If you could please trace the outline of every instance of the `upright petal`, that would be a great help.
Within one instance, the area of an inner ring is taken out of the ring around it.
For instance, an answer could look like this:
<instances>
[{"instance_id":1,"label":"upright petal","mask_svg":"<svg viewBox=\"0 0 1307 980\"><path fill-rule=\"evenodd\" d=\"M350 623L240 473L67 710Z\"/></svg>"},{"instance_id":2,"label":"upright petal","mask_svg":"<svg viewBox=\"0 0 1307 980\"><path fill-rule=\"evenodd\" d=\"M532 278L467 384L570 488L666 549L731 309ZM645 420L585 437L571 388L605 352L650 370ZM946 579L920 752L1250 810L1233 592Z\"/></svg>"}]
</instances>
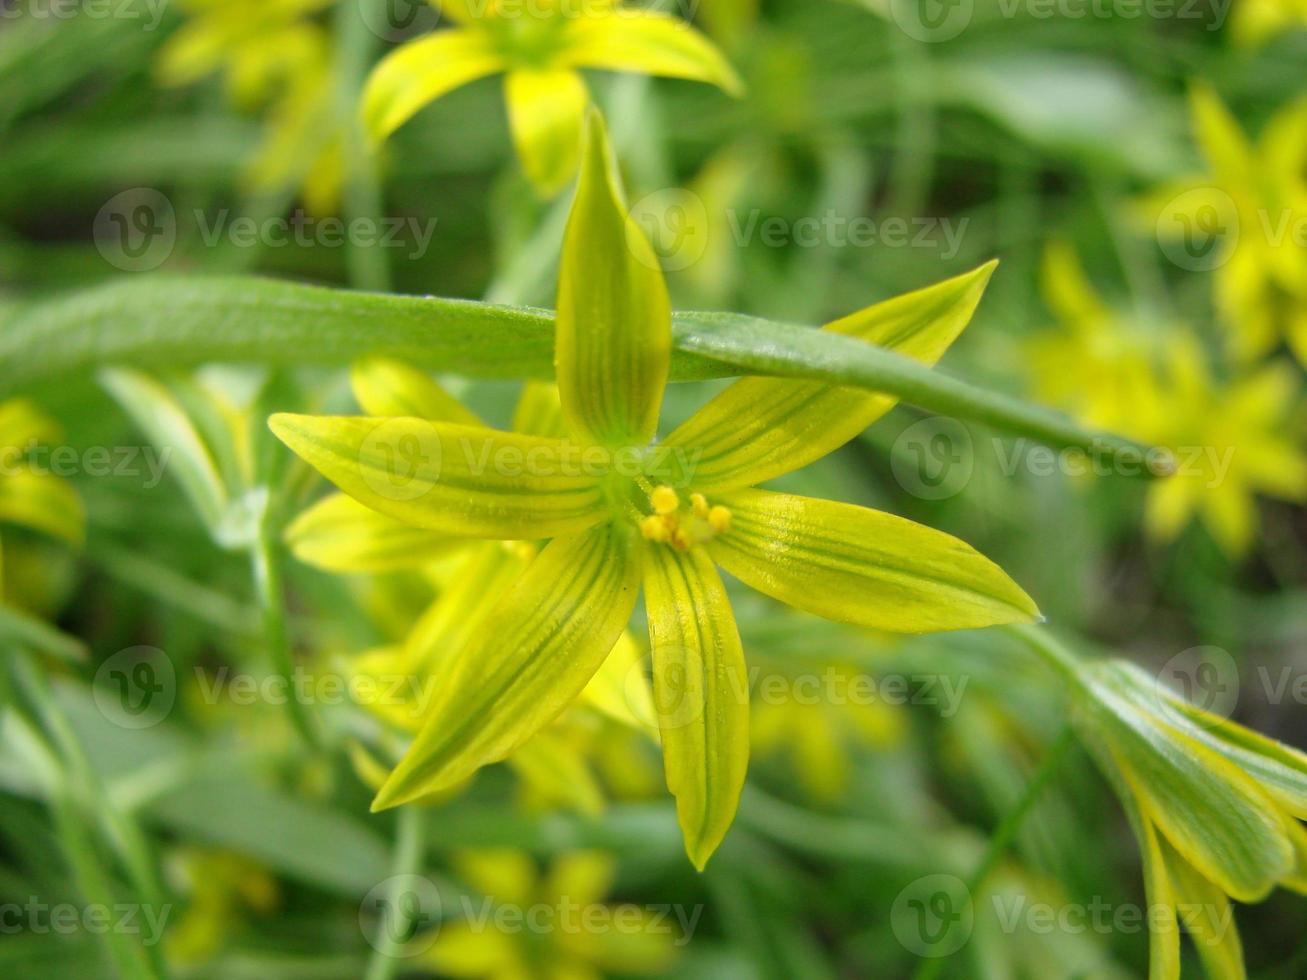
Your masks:
<instances>
[{"instance_id":1,"label":"upright petal","mask_svg":"<svg viewBox=\"0 0 1307 980\"><path fill-rule=\"evenodd\" d=\"M957 538L893 515L853 505L752 489L716 498L731 511L730 529L707 544L717 562L746 584L789 605L837 621L894 632L913 633L976 628L998 624L1033 621L1039 614L1034 602L1001 568Z\"/></svg>"},{"instance_id":2,"label":"upright petal","mask_svg":"<svg viewBox=\"0 0 1307 980\"><path fill-rule=\"evenodd\" d=\"M504 70L505 64L489 38L480 31L460 28L440 31L402 45L379 62L369 77L363 91L362 108L364 123L371 138L377 141L383 140L427 104L450 91L479 78Z\"/></svg>"},{"instance_id":3,"label":"upright petal","mask_svg":"<svg viewBox=\"0 0 1307 980\"><path fill-rule=\"evenodd\" d=\"M636 601L640 570L636 543L625 528L606 523L581 535L557 539L550 543L502 599L467 648L438 695L430 719L373 803L373 810L389 808L461 780L487 764L501 760L572 704L619 639Z\"/></svg>"},{"instance_id":4,"label":"upright petal","mask_svg":"<svg viewBox=\"0 0 1307 980\"><path fill-rule=\"evenodd\" d=\"M556 369L564 416L573 432L602 444L617 446L648 444L655 432L671 356L671 324L670 303L657 258L642 231L628 215L601 114L590 111L581 176L563 244L557 304Z\"/></svg>"},{"instance_id":5,"label":"upright petal","mask_svg":"<svg viewBox=\"0 0 1307 980\"><path fill-rule=\"evenodd\" d=\"M568 47L561 59L571 66L635 72L711 83L736 96L743 95L744 85L721 51L707 38L681 19L653 11L622 9L612 16L572 19L568 25Z\"/></svg>"},{"instance_id":6,"label":"upright petal","mask_svg":"<svg viewBox=\"0 0 1307 980\"><path fill-rule=\"evenodd\" d=\"M576 71L569 69L515 69L507 75L505 92L510 125L517 150L527 175L543 196L552 197L575 176L580 155L583 120L589 97L583 81Z\"/></svg>"},{"instance_id":7,"label":"upright petal","mask_svg":"<svg viewBox=\"0 0 1307 980\"><path fill-rule=\"evenodd\" d=\"M819 383L766 378L745 378L729 387L672 433L665 444L683 449L694 466L687 476L697 490L707 493L751 486L801 468L842 446L895 406L897 398L856 389L835 387ZM996 263L992 262L961 276L879 303L828 325L825 329L858 338L934 365L966 326L980 300Z\"/></svg>"},{"instance_id":8,"label":"upright petal","mask_svg":"<svg viewBox=\"0 0 1307 980\"><path fill-rule=\"evenodd\" d=\"M654 705L661 732L667 785L676 798L678 818L690 860L701 870L721 842L734 818L746 776L749 750L749 708L747 668L731 607L721 579L708 556L699 547L682 554L669 547L654 547L646 563L645 586L654 670Z\"/></svg>"},{"instance_id":9,"label":"upright petal","mask_svg":"<svg viewBox=\"0 0 1307 980\"><path fill-rule=\"evenodd\" d=\"M394 359L374 356L354 364L350 373L351 386L356 399L367 414L380 417L410 417L475 426L484 424L477 416L446 391L426 372Z\"/></svg>"},{"instance_id":10,"label":"upright petal","mask_svg":"<svg viewBox=\"0 0 1307 980\"><path fill-rule=\"evenodd\" d=\"M457 536L528 540L575 532L595 524L605 514L598 461L565 442L481 428L407 418L324 417L276 414L269 421L271 429L283 442L346 493L367 506L416 527Z\"/></svg>"}]
</instances>

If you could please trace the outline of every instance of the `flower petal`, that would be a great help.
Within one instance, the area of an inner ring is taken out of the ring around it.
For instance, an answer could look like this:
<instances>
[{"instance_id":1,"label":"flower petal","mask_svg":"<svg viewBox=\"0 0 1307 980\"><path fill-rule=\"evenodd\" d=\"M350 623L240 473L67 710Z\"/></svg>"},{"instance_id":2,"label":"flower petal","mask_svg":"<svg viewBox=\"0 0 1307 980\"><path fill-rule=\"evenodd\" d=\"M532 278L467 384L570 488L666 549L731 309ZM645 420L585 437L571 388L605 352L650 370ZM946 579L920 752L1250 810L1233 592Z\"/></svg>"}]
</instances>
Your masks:
<instances>
[{"instance_id":1,"label":"flower petal","mask_svg":"<svg viewBox=\"0 0 1307 980\"><path fill-rule=\"evenodd\" d=\"M801 468L844 445L897 404L894 397L810 382L748 377L733 384L673 432L665 441L668 446L684 449L693 466L687 476L697 490L706 493L751 486ZM828 325L825 329L858 338L934 365L966 326L980 300L995 265L993 261L969 273L874 305Z\"/></svg>"},{"instance_id":2,"label":"flower petal","mask_svg":"<svg viewBox=\"0 0 1307 980\"><path fill-rule=\"evenodd\" d=\"M31 402L21 397L0 403L0 450L11 447L25 452L35 444L53 442L59 438L60 432L58 425ZM15 458L11 452L5 455L6 464Z\"/></svg>"},{"instance_id":3,"label":"flower petal","mask_svg":"<svg viewBox=\"0 0 1307 980\"><path fill-rule=\"evenodd\" d=\"M640 565L629 530L606 523L581 535L557 539L549 544L503 598L452 669L426 725L372 804L374 810L389 808L463 779L484 765L501 760L571 705L615 645L636 602Z\"/></svg>"},{"instance_id":4,"label":"flower petal","mask_svg":"<svg viewBox=\"0 0 1307 980\"><path fill-rule=\"evenodd\" d=\"M362 95L362 109L365 127L373 141L383 140L427 104L452 90L479 78L504 70L506 65L488 37L477 30L454 29L438 31L428 36L404 44L379 62L368 78Z\"/></svg>"},{"instance_id":5,"label":"flower petal","mask_svg":"<svg viewBox=\"0 0 1307 980\"><path fill-rule=\"evenodd\" d=\"M682 554L669 547L655 547L647 561L645 583L654 672L654 701L661 732L667 784L677 801L677 812L688 856L700 871L721 842L735 817L746 774L749 750L748 674L733 614L722 581L708 556L699 548Z\"/></svg>"},{"instance_id":6,"label":"flower petal","mask_svg":"<svg viewBox=\"0 0 1307 980\"><path fill-rule=\"evenodd\" d=\"M416 527L459 536L530 540L580 531L602 518L605 508L594 467L564 442L480 428L408 418L323 417L279 414L268 420L273 432L294 451L345 492L367 506Z\"/></svg>"},{"instance_id":7,"label":"flower petal","mask_svg":"<svg viewBox=\"0 0 1307 980\"><path fill-rule=\"evenodd\" d=\"M1194 869L1166 840L1162 839L1159 843L1175 892L1179 920L1183 923L1202 959L1209 980L1247 980L1242 947L1234 919L1234 909L1226 894Z\"/></svg>"},{"instance_id":8,"label":"flower petal","mask_svg":"<svg viewBox=\"0 0 1307 980\"><path fill-rule=\"evenodd\" d=\"M1039 616L1034 602L1001 568L957 538L894 515L852 505L752 489L715 498L732 512L731 528L708 543L712 555L726 570L752 587L787 604L832 620L893 632L920 633L1032 621Z\"/></svg>"},{"instance_id":9,"label":"flower petal","mask_svg":"<svg viewBox=\"0 0 1307 980\"><path fill-rule=\"evenodd\" d=\"M582 170L563 245L557 303L556 368L564 417L575 434L608 445L648 444L655 432L672 351L670 303L658 260L639 226L628 216L602 117L594 109L589 114Z\"/></svg>"},{"instance_id":10,"label":"flower petal","mask_svg":"<svg viewBox=\"0 0 1307 980\"><path fill-rule=\"evenodd\" d=\"M615 16L576 18L568 22L568 45L562 59L569 66L635 72L707 82L716 85L737 98L744 93L744 85L721 51L707 38L681 19L653 11L622 9Z\"/></svg>"},{"instance_id":11,"label":"flower petal","mask_svg":"<svg viewBox=\"0 0 1307 980\"><path fill-rule=\"evenodd\" d=\"M583 121L589 96L580 74L570 69L515 69L507 75L505 92L510 124L517 151L529 178L543 196L552 197L575 176L580 156Z\"/></svg>"},{"instance_id":12,"label":"flower petal","mask_svg":"<svg viewBox=\"0 0 1307 980\"><path fill-rule=\"evenodd\" d=\"M71 484L53 474L23 469L0 476L0 521L25 526L64 540L72 544L81 544L85 529L85 512L81 501Z\"/></svg>"},{"instance_id":13,"label":"flower petal","mask_svg":"<svg viewBox=\"0 0 1307 980\"><path fill-rule=\"evenodd\" d=\"M456 549L467 547L466 540L412 526L374 510L342 492L328 496L301 513L286 530L285 539L295 556L305 563L328 571L374 573L421 566Z\"/></svg>"},{"instance_id":14,"label":"flower petal","mask_svg":"<svg viewBox=\"0 0 1307 980\"><path fill-rule=\"evenodd\" d=\"M409 417L474 426L485 425L477 416L446 391L427 373L391 358L375 357L358 362L352 366L350 376L352 390L357 401L368 415L380 417Z\"/></svg>"}]
</instances>

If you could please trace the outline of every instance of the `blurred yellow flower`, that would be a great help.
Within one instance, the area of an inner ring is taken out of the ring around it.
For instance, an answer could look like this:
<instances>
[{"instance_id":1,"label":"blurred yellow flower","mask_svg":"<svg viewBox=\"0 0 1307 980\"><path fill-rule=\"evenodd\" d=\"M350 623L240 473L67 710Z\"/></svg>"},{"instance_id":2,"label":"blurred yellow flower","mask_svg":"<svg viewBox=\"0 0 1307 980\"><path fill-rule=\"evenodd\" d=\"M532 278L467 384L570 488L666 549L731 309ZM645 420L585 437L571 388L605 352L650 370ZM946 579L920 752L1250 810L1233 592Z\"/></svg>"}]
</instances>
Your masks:
<instances>
[{"instance_id":1,"label":"blurred yellow flower","mask_svg":"<svg viewBox=\"0 0 1307 980\"><path fill-rule=\"evenodd\" d=\"M1173 261L1192 270L1213 270L1217 311L1231 332L1232 351L1245 362L1269 354L1282 339L1287 339L1300 361L1307 365L1307 98L1291 103L1270 120L1254 145L1210 86L1200 83L1190 90L1194 129L1209 171L1154 190L1143 202L1143 209Z\"/></svg>"},{"instance_id":2,"label":"blurred yellow flower","mask_svg":"<svg viewBox=\"0 0 1307 980\"><path fill-rule=\"evenodd\" d=\"M472 905L464 919L444 922L430 947L421 955L420 962L442 976L494 980L593 980L606 975L641 975L665 973L678 959L680 934L676 925L642 906L604 904L615 878L616 862L610 854L592 849L559 853L544 874L529 853L507 848L463 852L454 856L453 867L465 882L484 896L483 906Z\"/></svg>"},{"instance_id":3,"label":"blurred yellow flower","mask_svg":"<svg viewBox=\"0 0 1307 980\"><path fill-rule=\"evenodd\" d=\"M1231 15L1231 33L1236 43L1245 47L1254 47L1262 44L1274 37L1292 30L1302 30L1307 28L1307 0L1237 0Z\"/></svg>"},{"instance_id":4,"label":"blurred yellow flower","mask_svg":"<svg viewBox=\"0 0 1307 980\"><path fill-rule=\"evenodd\" d=\"M452 90L484 76L505 73L505 93L512 135L527 175L543 195L557 193L575 174L580 157L581 132L588 95L579 68L637 72L709 82L737 95L742 85L720 50L685 22L661 12L627 7L614 0L432 0L457 26L405 44L377 64L362 96L365 125L376 141L388 136L424 106Z\"/></svg>"},{"instance_id":5,"label":"blurred yellow flower","mask_svg":"<svg viewBox=\"0 0 1307 980\"><path fill-rule=\"evenodd\" d=\"M239 933L251 916L267 916L274 912L280 900L278 883L262 865L239 853L232 851L186 847L177 853L169 863L170 876L176 879L176 886L188 899L180 918L167 932L166 949L170 959L180 964L195 965L209 960Z\"/></svg>"}]
</instances>

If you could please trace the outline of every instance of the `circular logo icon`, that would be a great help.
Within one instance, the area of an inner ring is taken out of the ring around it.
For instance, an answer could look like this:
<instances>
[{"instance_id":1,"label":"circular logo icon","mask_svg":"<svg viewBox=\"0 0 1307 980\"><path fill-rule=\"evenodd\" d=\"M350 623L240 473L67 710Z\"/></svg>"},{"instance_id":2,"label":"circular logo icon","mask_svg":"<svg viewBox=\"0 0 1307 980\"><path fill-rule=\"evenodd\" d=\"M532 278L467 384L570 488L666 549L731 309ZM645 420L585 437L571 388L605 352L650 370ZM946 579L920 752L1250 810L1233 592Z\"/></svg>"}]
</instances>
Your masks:
<instances>
[{"instance_id":1,"label":"circular logo icon","mask_svg":"<svg viewBox=\"0 0 1307 980\"><path fill-rule=\"evenodd\" d=\"M944 500L957 495L967 486L974 472L974 446L969 430L959 420L943 417L922 419L903 430L892 445L891 469L898 484L910 494L925 500Z\"/></svg>"},{"instance_id":2,"label":"circular logo icon","mask_svg":"<svg viewBox=\"0 0 1307 980\"><path fill-rule=\"evenodd\" d=\"M441 12L438 6L426 0L384 0L380 3L370 0L357 0L357 10L365 25L372 34L385 41L397 41L407 36L427 33L435 29L441 21Z\"/></svg>"},{"instance_id":3,"label":"circular logo icon","mask_svg":"<svg viewBox=\"0 0 1307 980\"><path fill-rule=\"evenodd\" d=\"M957 38L970 24L974 14L974 0L890 0L890 15L895 24L906 34L916 40L929 43L945 42Z\"/></svg>"},{"instance_id":4,"label":"circular logo icon","mask_svg":"<svg viewBox=\"0 0 1307 980\"><path fill-rule=\"evenodd\" d=\"M103 258L117 269L127 272L148 272L159 268L171 255L176 244L177 226L176 215L171 201L158 191L150 188L135 188L115 195L99 211L94 221L93 234L96 247Z\"/></svg>"},{"instance_id":5,"label":"circular logo icon","mask_svg":"<svg viewBox=\"0 0 1307 980\"><path fill-rule=\"evenodd\" d=\"M673 645L659 645L650 655L652 663L652 721L660 730L679 729L694 723L702 718L705 706L703 658L699 650ZM633 674L637 670L644 671L644 663L638 662L628 674L627 698L632 710L638 714L648 712L648 707L641 708Z\"/></svg>"},{"instance_id":6,"label":"circular logo icon","mask_svg":"<svg viewBox=\"0 0 1307 980\"><path fill-rule=\"evenodd\" d=\"M891 925L896 938L906 950L920 957L937 958L952 955L968 942L974 926L974 907L969 889L961 879L949 874L934 874L914 880L899 893L891 909Z\"/></svg>"},{"instance_id":7,"label":"circular logo icon","mask_svg":"<svg viewBox=\"0 0 1307 980\"><path fill-rule=\"evenodd\" d=\"M636 227L642 230L658 260L657 266L649 261L645 250L632 243L632 253L645 264L671 272L685 269L697 263L704 255L708 247L709 221L706 206L697 194L682 188L669 188L648 194L634 204L630 213ZM628 235L634 235L634 229L628 229Z\"/></svg>"},{"instance_id":8,"label":"circular logo icon","mask_svg":"<svg viewBox=\"0 0 1307 980\"><path fill-rule=\"evenodd\" d=\"M1231 654L1222 648L1214 646L1196 646L1181 652L1168 660L1158 673L1158 683L1166 688L1157 692L1164 701L1166 692L1178 694L1190 703L1222 720L1231 717L1238 704L1240 685L1238 666Z\"/></svg>"},{"instance_id":9,"label":"circular logo icon","mask_svg":"<svg viewBox=\"0 0 1307 980\"><path fill-rule=\"evenodd\" d=\"M434 426L423 420L395 418L379 422L363 441L359 450L358 459L361 476L372 491L389 500L400 501L415 500L427 494L440 479L444 448ZM496 465L492 457L486 465ZM474 452L471 458L479 458Z\"/></svg>"},{"instance_id":10,"label":"circular logo icon","mask_svg":"<svg viewBox=\"0 0 1307 980\"><path fill-rule=\"evenodd\" d=\"M366 941L376 950L396 958L408 958L422 954L433 945L438 934L441 911L440 894L434 882L424 876L413 874L402 874L389 877L370 889L359 905L359 924Z\"/></svg>"},{"instance_id":11,"label":"circular logo icon","mask_svg":"<svg viewBox=\"0 0 1307 980\"><path fill-rule=\"evenodd\" d=\"M1168 201L1157 218L1156 233L1160 247L1169 260L1184 270L1200 272L1210 271L1225 265L1230 259L1240 232L1240 221L1237 207L1232 197L1218 187L1202 187L1187 191Z\"/></svg>"},{"instance_id":12,"label":"circular logo icon","mask_svg":"<svg viewBox=\"0 0 1307 980\"><path fill-rule=\"evenodd\" d=\"M150 646L133 646L119 651L106 659L97 669L92 690L93 698L102 715L111 722L123 728L142 729L156 725L169 714L176 700L177 686L176 671L169 657L160 649Z\"/></svg>"}]
</instances>

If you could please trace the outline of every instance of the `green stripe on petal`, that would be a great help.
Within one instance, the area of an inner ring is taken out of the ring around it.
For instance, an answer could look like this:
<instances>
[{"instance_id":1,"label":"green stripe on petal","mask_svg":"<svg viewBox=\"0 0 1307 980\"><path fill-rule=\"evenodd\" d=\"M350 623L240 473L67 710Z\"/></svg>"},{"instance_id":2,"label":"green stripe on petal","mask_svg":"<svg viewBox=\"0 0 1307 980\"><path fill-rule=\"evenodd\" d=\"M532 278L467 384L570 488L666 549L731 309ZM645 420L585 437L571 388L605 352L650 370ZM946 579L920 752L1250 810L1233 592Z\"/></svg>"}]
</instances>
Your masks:
<instances>
[{"instance_id":1,"label":"green stripe on petal","mask_svg":"<svg viewBox=\"0 0 1307 980\"><path fill-rule=\"evenodd\" d=\"M273 432L289 447L350 496L369 507L413 526L456 536L530 540L577 532L599 521L605 512L595 460L562 441L412 418L323 417L279 414L268 420Z\"/></svg>"},{"instance_id":2,"label":"green stripe on petal","mask_svg":"<svg viewBox=\"0 0 1307 980\"><path fill-rule=\"evenodd\" d=\"M589 113L582 171L563 243L557 303L556 369L564 416L574 434L611 446L645 445L653 438L670 362L671 342L670 302L657 258L639 226L627 214L602 117L594 109Z\"/></svg>"},{"instance_id":3,"label":"green stripe on petal","mask_svg":"<svg viewBox=\"0 0 1307 980\"><path fill-rule=\"evenodd\" d=\"M573 703L610 653L626 625L637 598L640 568L636 543L627 529L606 523L580 535L553 540L501 600L442 686L430 719L373 803L373 810L387 809L457 782L487 764L503 759Z\"/></svg>"},{"instance_id":4,"label":"green stripe on petal","mask_svg":"<svg viewBox=\"0 0 1307 980\"><path fill-rule=\"evenodd\" d=\"M1034 602L1002 569L958 538L893 515L853 505L752 489L713 498L732 512L730 529L707 544L714 558L733 575L754 588L792 606L840 622L899 633L921 633L1032 621L1039 616Z\"/></svg>"},{"instance_id":5,"label":"green stripe on petal","mask_svg":"<svg viewBox=\"0 0 1307 980\"><path fill-rule=\"evenodd\" d=\"M543 196L551 197L561 190L575 175L580 157L582 131L585 111L589 98L585 85L578 73L569 69L515 69L506 76L505 93L511 130L518 153L528 177Z\"/></svg>"},{"instance_id":6,"label":"green stripe on petal","mask_svg":"<svg viewBox=\"0 0 1307 980\"><path fill-rule=\"evenodd\" d=\"M294 520L285 533L286 542L300 561L328 571L348 573L376 573L421 566L454 550L469 546L465 540L415 527L365 506L346 494L338 493L326 497L303 512Z\"/></svg>"},{"instance_id":7,"label":"green stripe on petal","mask_svg":"<svg viewBox=\"0 0 1307 980\"><path fill-rule=\"evenodd\" d=\"M744 85L721 51L707 38L681 19L660 12L625 9L615 16L571 19L567 25L567 48L560 60L571 66L643 73L658 76L680 78L710 83L737 97L744 93Z\"/></svg>"},{"instance_id":8,"label":"green stripe on petal","mask_svg":"<svg viewBox=\"0 0 1307 980\"><path fill-rule=\"evenodd\" d=\"M379 62L368 78L362 96L363 120L369 136L376 141L383 140L427 104L452 90L479 78L504 70L505 64L489 37L477 30L452 29L439 31L401 46Z\"/></svg>"},{"instance_id":9,"label":"green stripe on petal","mask_svg":"<svg viewBox=\"0 0 1307 980\"><path fill-rule=\"evenodd\" d=\"M376 357L357 362L351 369L350 380L354 396L366 414L379 417L410 417L475 426L485 423L441 387L429 374L394 359Z\"/></svg>"},{"instance_id":10,"label":"green stripe on petal","mask_svg":"<svg viewBox=\"0 0 1307 980\"><path fill-rule=\"evenodd\" d=\"M661 733L667 783L677 802L677 812L688 856L700 871L721 842L734 819L746 774L749 751L749 708L747 669L732 610L720 577L702 548L680 553L668 547L654 547L646 562L645 589L654 668L654 703Z\"/></svg>"},{"instance_id":11,"label":"green stripe on petal","mask_svg":"<svg viewBox=\"0 0 1307 980\"><path fill-rule=\"evenodd\" d=\"M897 404L896 398L863 390L772 378L746 378L731 385L671 434L665 443L685 449L696 460L689 475L696 489L709 493L755 485L805 466L844 445ZM991 262L963 275L880 303L827 325L824 330L857 338L933 366L969 323L997 263Z\"/></svg>"}]
</instances>

